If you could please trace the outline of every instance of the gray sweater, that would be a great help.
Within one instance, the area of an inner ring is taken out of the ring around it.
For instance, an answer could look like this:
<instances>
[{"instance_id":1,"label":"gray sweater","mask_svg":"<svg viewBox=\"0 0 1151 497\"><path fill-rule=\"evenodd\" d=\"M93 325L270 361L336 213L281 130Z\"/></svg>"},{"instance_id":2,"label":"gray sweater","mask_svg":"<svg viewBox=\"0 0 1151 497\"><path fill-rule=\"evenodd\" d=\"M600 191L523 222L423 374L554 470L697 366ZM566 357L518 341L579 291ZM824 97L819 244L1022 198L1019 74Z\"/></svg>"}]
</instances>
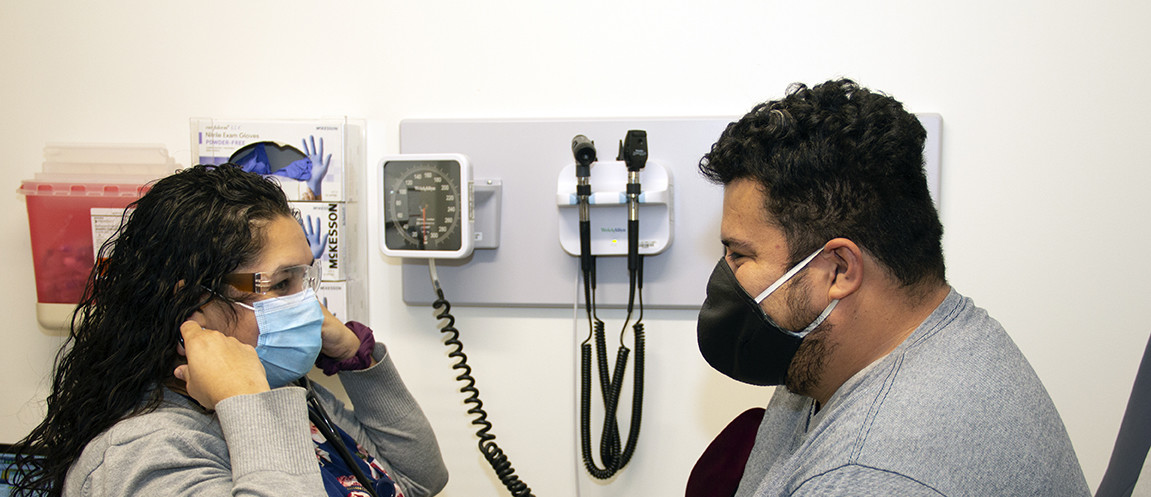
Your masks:
<instances>
[{"instance_id":1,"label":"gray sweater","mask_svg":"<svg viewBox=\"0 0 1151 497\"><path fill-rule=\"evenodd\" d=\"M842 495L865 496L1089 496L1089 490L1064 426L1050 398L1032 368L998 322L953 290L939 307L897 349L850 378L817 413L812 399L777 388L762 421L736 496L805 496Z\"/></svg>"},{"instance_id":2,"label":"gray sweater","mask_svg":"<svg viewBox=\"0 0 1151 497\"><path fill-rule=\"evenodd\" d=\"M163 404L152 412L126 418L92 440L70 468L64 486L64 496L151 496L160 495L325 496L307 412L305 390L294 385L258 394L236 396L220 402L211 414L181 395L166 390ZM378 363L370 369L338 373L355 410L350 410L319 385L314 386L333 421L380 461L406 497L432 496L445 486L448 475L430 424L403 383L383 344L377 344L373 354Z\"/></svg>"}]
</instances>

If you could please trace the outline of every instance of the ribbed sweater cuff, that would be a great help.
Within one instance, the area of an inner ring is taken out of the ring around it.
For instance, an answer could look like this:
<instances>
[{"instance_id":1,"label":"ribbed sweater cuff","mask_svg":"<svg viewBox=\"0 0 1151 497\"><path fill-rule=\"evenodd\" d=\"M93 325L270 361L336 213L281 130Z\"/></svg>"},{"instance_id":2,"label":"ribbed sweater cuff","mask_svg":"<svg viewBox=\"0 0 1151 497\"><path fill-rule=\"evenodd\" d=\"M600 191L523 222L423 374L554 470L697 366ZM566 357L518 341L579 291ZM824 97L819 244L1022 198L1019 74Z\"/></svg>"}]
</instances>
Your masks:
<instances>
[{"instance_id":1,"label":"ribbed sweater cuff","mask_svg":"<svg viewBox=\"0 0 1151 497\"><path fill-rule=\"evenodd\" d=\"M369 368L357 371L344 371L339 373L340 379L357 409L364 406L384 416L405 416L418 406L401 379L399 373L391 359L384 344L376 342L372 355L378 363Z\"/></svg>"},{"instance_id":2,"label":"ribbed sweater cuff","mask_svg":"<svg viewBox=\"0 0 1151 497\"><path fill-rule=\"evenodd\" d=\"M234 478L257 472L272 471L294 474L302 474L316 471L317 462L311 436L306 404L305 389L298 387L284 387L257 394L241 395L226 399L216 405L216 411L228 446Z\"/></svg>"}]
</instances>

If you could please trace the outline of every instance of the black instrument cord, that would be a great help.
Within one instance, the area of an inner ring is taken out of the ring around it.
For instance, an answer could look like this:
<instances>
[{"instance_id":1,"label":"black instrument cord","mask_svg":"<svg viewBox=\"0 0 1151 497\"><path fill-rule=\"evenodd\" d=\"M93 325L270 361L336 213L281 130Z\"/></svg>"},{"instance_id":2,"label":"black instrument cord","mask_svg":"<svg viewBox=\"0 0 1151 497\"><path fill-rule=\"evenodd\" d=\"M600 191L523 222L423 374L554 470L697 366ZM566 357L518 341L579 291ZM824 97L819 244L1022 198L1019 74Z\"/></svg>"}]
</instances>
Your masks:
<instances>
[{"instance_id":1,"label":"black instrument cord","mask_svg":"<svg viewBox=\"0 0 1151 497\"><path fill-rule=\"evenodd\" d=\"M501 482L514 497L534 497L529 487L519 479L507 456L495 441L496 437L491 431L493 426L487 419L487 414L480 399L475 379L471 375L472 369L467 363L467 357L463 352L463 345L459 338L459 331L454 327L455 319L450 312L451 306L445 297L436 274L434 260L429 260L432 282L437 298L432 305L438 312L435 318L448 321L441 327L441 332L447 335L444 344L452 348L447 355L456 361L451 367L461 372L455 379L465 384L458 390L467 395L463 403L473 406L466 410L468 414L475 416L471 423L480 427L476 432L478 439L478 448L494 471Z\"/></svg>"},{"instance_id":2,"label":"black instrument cord","mask_svg":"<svg viewBox=\"0 0 1151 497\"><path fill-rule=\"evenodd\" d=\"M632 411L628 436L622 449L617 418L617 412L630 349L624 344L624 338L632 313L630 308L620 335L620 342L613 374L609 374L605 337L605 325L596 312L594 270L584 272L584 288L587 316L589 324L589 336L581 344L581 400L580 410L581 450L585 466L589 474L598 479L609 479L629 463L637 445L642 414L642 404L644 377L645 343L642 291L642 256L637 269L632 275L633 285L630 300L639 295L639 316L632 328L635 344ZM605 407L604 424L601 437L600 454L603 467L597 465L592 454L590 427L592 341L595 345L600 386Z\"/></svg>"},{"instance_id":3,"label":"black instrument cord","mask_svg":"<svg viewBox=\"0 0 1151 497\"><path fill-rule=\"evenodd\" d=\"M634 452L638 441L642 415L645 362L645 333L643 321L643 259L641 255L638 259L638 283L639 315L635 323L632 327L635 349L635 370L633 378L633 398L629 432L626 445L621 455L621 467L629 462ZM623 339L621 330L621 345ZM620 395L617 390L616 396Z\"/></svg>"},{"instance_id":4,"label":"black instrument cord","mask_svg":"<svg viewBox=\"0 0 1151 497\"><path fill-rule=\"evenodd\" d=\"M589 326L589 335L581 344L581 390L580 417L581 451L584 464L589 474L598 479L607 479L614 475L618 469L615 458L609 452L606 457L601 444L601 459L604 463L604 468L599 467L592 456L590 426L591 386L591 343L594 339L598 355L599 376L605 404L604 435L602 439L605 444L610 444L612 439L618 440L618 426L612 422L615 410L609 394L611 390L605 351L604 324L595 313L594 292L594 272L585 270L583 274L586 309ZM613 427L616 431L616 437L611 436Z\"/></svg>"},{"instance_id":5,"label":"black instrument cord","mask_svg":"<svg viewBox=\"0 0 1151 497\"><path fill-rule=\"evenodd\" d=\"M316 395L309 379L305 376L299 380L298 384L307 390L307 399L309 418L312 423L331 444L352 472L354 476L371 497L377 497L373 481L362 471L355 456L350 452L340 436L323 406Z\"/></svg>"}]
</instances>

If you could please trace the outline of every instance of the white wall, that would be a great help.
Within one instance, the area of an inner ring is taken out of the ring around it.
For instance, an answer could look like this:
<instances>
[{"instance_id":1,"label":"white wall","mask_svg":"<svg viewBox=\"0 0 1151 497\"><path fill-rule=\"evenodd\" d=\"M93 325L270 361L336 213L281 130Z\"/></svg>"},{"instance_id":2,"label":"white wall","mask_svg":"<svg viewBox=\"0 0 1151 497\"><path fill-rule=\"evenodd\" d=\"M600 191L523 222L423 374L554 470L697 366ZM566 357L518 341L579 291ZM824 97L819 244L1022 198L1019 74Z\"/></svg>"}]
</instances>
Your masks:
<instances>
[{"instance_id":1,"label":"white wall","mask_svg":"<svg viewBox=\"0 0 1151 497\"><path fill-rule=\"evenodd\" d=\"M360 117L368 119L368 162L397 149L399 120L418 117L592 117L741 115L757 102L778 97L793 80L814 83L842 75L898 97L914 112L938 112L944 117L943 216L950 281L1004 323L1047 385L1067 425L1091 486L1096 487L1106 464L1148 331L1144 311L1150 292L1142 280L1142 251L1151 239L1143 204L1151 177L1149 64L1151 6L1133 1L849 1L587 2L306 1L86 2L6 1L0 4L0 143L4 152L0 245L9 264L0 291L0 309L7 318L0 349L0 441L16 441L38 421L57 339L37 330L27 222L17 184L38 171L45 142L161 143L183 163L189 162L188 117ZM650 313L648 405L640 448L633 464L611 485L592 483L577 466L574 441L575 353L570 310L460 309L467 350L501 443L537 495L630 495L679 495L692 464L712 436L739 411L765 402L769 392L736 385L709 371L694 348L694 313L679 310ZM437 431L453 478L445 495L505 495L479 457L430 309L406 307L401 301L398 264L371 251L371 322L391 350Z\"/></svg>"}]
</instances>

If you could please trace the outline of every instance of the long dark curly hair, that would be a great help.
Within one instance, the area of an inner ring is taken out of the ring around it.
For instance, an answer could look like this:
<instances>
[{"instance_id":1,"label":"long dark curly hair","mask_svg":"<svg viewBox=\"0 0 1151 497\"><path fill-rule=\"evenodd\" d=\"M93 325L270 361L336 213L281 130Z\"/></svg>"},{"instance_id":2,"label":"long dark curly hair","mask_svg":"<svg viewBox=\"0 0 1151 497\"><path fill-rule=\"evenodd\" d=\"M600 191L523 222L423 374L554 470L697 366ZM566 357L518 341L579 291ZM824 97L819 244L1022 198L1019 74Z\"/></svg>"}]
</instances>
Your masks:
<instances>
[{"instance_id":1,"label":"long dark curly hair","mask_svg":"<svg viewBox=\"0 0 1151 497\"><path fill-rule=\"evenodd\" d=\"M766 210L786 236L793 265L826 241L840 236L856 242L889 269L905 288L914 289L946 282L941 240L943 229L927 186L922 156L926 133L920 121L892 97L863 88L847 78L808 87L799 83L791 86L783 99L759 104L738 121L730 124L698 165L704 177L725 185L737 179L749 178L758 182L768 196Z\"/></svg>"},{"instance_id":2,"label":"long dark curly hair","mask_svg":"<svg viewBox=\"0 0 1151 497\"><path fill-rule=\"evenodd\" d=\"M173 371L183 358L177 352L180 324L215 295L223 294L223 276L254 260L264 243L262 227L275 218L293 215L282 190L273 182L230 165L193 167L157 181L144 196L132 204L114 239L102 247L75 314L69 338L57 356L51 393L47 398L47 417L18 445L17 495L61 495L67 470L93 438L122 419L156 409L164 395L162 385L173 379Z\"/></svg>"}]
</instances>

